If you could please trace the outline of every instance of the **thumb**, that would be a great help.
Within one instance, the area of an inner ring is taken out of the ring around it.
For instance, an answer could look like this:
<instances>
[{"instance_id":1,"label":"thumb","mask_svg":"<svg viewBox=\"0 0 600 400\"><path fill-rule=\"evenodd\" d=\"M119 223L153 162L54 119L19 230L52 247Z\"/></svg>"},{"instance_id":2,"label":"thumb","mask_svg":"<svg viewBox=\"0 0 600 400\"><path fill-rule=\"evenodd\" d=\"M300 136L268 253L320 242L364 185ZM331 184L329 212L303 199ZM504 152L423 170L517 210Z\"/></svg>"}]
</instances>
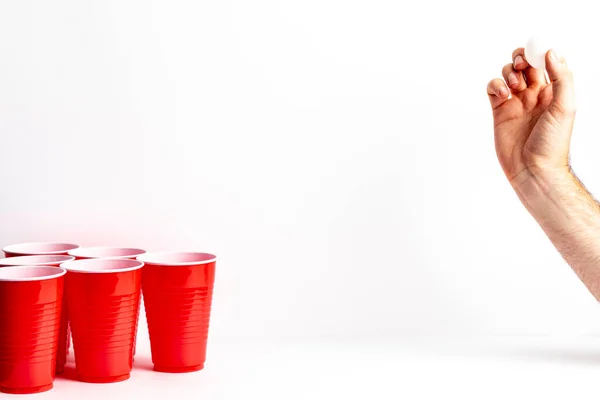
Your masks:
<instances>
[{"instance_id":1,"label":"thumb","mask_svg":"<svg viewBox=\"0 0 600 400\"><path fill-rule=\"evenodd\" d=\"M546 69L550 80L552 84L553 98L551 106L555 111L564 116L574 115L575 111L575 99L573 78L573 74L568 68L564 57L559 57L554 50L549 50L546 55Z\"/></svg>"}]
</instances>

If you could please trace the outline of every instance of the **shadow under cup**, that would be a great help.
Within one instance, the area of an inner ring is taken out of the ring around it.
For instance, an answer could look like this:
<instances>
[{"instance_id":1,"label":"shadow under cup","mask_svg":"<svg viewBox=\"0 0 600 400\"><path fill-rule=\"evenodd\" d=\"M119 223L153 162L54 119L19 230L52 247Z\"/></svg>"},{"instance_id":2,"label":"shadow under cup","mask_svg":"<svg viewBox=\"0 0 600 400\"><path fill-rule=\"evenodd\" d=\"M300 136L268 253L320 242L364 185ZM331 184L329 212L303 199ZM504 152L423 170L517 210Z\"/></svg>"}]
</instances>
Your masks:
<instances>
[{"instance_id":1,"label":"shadow under cup","mask_svg":"<svg viewBox=\"0 0 600 400\"><path fill-rule=\"evenodd\" d=\"M216 265L216 256L205 253L149 253L136 258L145 263L143 274L143 293L151 347L152 360L155 371L172 373L196 371L203 368L206 358L207 343Z\"/></svg>"},{"instance_id":2,"label":"shadow under cup","mask_svg":"<svg viewBox=\"0 0 600 400\"><path fill-rule=\"evenodd\" d=\"M133 350L137 328L137 318L139 314L143 262L134 260L108 259L86 259L73 261L61 264L66 271L67 301L78 379L85 382L100 383L118 382L129 378L133 362Z\"/></svg>"},{"instance_id":3,"label":"shadow under cup","mask_svg":"<svg viewBox=\"0 0 600 400\"><path fill-rule=\"evenodd\" d=\"M60 325L65 269L48 266L16 266L0 268L0 391L8 393L18 394L37 393L52 389L55 375L58 340Z\"/></svg>"}]
</instances>

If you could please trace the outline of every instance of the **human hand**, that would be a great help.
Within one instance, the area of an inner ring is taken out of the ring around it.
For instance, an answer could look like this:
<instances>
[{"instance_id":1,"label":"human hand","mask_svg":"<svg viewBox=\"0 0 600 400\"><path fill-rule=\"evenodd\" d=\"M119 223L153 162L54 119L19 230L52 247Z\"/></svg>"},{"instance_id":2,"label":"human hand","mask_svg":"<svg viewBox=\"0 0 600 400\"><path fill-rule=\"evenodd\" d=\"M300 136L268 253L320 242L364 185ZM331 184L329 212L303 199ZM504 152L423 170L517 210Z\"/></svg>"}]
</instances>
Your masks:
<instances>
[{"instance_id":1,"label":"human hand","mask_svg":"<svg viewBox=\"0 0 600 400\"><path fill-rule=\"evenodd\" d=\"M495 143L498 159L507 177L514 187L520 175L531 176L540 173L552 173L569 172L568 160L571 135L575 116L575 105L573 77L563 57L558 57L554 51L548 51L546 55L546 68L550 82L546 81L544 71L531 67L525 59L523 48L518 48L512 53L513 63L505 65L502 71L503 79L494 79L488 83L487 90L493 112Z\"/></svg>"}]
</instances>

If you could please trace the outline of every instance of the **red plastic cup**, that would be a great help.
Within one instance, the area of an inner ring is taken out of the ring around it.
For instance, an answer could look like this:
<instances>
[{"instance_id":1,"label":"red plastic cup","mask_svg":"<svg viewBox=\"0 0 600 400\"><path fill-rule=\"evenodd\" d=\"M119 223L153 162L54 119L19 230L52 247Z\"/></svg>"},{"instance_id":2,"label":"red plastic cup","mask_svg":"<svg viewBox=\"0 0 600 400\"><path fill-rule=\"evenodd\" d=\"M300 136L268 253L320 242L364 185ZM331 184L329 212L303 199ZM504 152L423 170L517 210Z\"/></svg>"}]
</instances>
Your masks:
<instances>
[{"instance_id":1,"label":"red plastic cup","mask_svg":"<svg viewBox=\"0 0 600 400\"><path fill-rule=\"evenodd\" d=\"M68 254L75 257L78 259L133 259L147 252L145 250L137 248L115 247L80 247L69 252ZM136 323L136 334L134 341L133 355L135 356L136 350L137 327L139 319L139 311L138 313Z\"/></svg>"},{"instance_id":2,"label":"red plastic cup","mask_svg":"<svg viewBox=\"0 0 600 400\"><path fill-rule=\"evenodd\" d=\"M57 267L64 262L75 260L75 257L64 255L35 255L33 256L17 256L0 259L0 267L11 266L37 266L41 265ZM63 303L61 317L61 322L58 343L56 366L56 374L64 372L64 368L70 344L70 334L68 326L68 319L66 309L66 298L63 294Z\"/></svg>"},{"instance_id":3,"label":"red plastic cup","mask_svg":"<svg viewBox=\"0 0 600 400\"><path fill-rule=\"evenodd\" d=\"M166 252L164 253L149 253L136 258L145 263L143 274L143 292L151 346L152 360L155 371L177 373L203 370L206 358L207 342L216 264L216 256L207 253L185 252Z\"/></svg>"},{"instance_id":4,"label":"red plastic cup","mask_svg":"<svg viewBox=\"0 0 600 400\"><path fill-rule=\"evenodd\" d=\"M0 390L6 393L21 394L43 392L52 389L55 376L58 339L60 325L65 269L49 266L13 266L0 268Z\"/></svg>"},{"instance_id":5,"label":"red plastic cup","mask_svg":"<svg viewBox=\"0 0 600 400\"><path fill-rule=\"evenodd\" d=\"M146 251L142 249L134 248L110 247L83 247L71 250L68 254L77 258L78 259L96 259L100 258L105 259L134 259L139 256L146 253Z\"/></svg>"},{"instance_id":6,"label":"red plastic cup","mask_svg":"<svg viewBox=\"0 0 600 400\"><path fill-rule=\"evenodd\" d=\"M77 244L63 243L39 242L33 242L31 243L26 243L10 245L3 248L6 257L37 255L67 255L68 252L79 247Z\"/></svg>"},{"instance_id":7,"label":"red plastic cup","mask_svg":"<svg viewBox=\"0 0 600 400\"><path fill-rule=\"evenodd\" d=\"M79 380L94 383L110 383L129 379L133 361L133 351L139 311L143 262L124 259L86 259L67 262L61 265L66 270L67 302L75 356L76 369Z\"/></svg>"},{"instance_id":8,"label":"red plastic cup","mask_svg":"<svg viewBox=\"0 0 600 400\"><path fill-rule=\"evenodd\" d=\"M33 255L31 256L17 256L4 258L0 259L0 267L13 266L53 266L58 267L61 263L69 261L75 260L75 257L66 255Z\"/></svg>"}]
</instances>

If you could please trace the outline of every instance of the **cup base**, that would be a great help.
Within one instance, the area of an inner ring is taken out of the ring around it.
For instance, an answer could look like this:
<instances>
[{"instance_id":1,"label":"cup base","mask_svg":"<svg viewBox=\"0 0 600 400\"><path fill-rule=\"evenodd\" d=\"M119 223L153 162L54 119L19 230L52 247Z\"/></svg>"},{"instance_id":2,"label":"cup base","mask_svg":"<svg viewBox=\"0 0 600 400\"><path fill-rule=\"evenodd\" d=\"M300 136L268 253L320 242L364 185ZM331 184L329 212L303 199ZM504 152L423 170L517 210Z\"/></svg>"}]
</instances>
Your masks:
<instances>
[{"instance_id":1,"label":"cup base","mask_svg":"<svg viewBox=\"0 0 600 400\"><path fill-rule=\"evenodd\" d=\"M123 375L111 377L88 377L79 375L78 380L88 383L96 383L100 384L105 383L112 383L124 381L130 378L130 373L128 373Z\"/></svg>"},{"instance_id":2,"label":"cup base","mask_svg":"<svg viewBox=\"0 0 600 400\"><path fill-rule=\"evenodd\" d=\"M168 373L182 373L193 372L201 370L204 368L204 364L194 366L178 367L159 366L155 365L154 366L154 371Z\"/></svg>"},{"instance_id":3,"label":"cup base","mask_svg":"<svg viewBox=\"0 0 600 400\"><path fill-rule=\"evenodd\" d=\"M6 393L9 394L30 394L39 393L51 390L53 388L53 384L48 384L50 385L45 385L36 387L26 388L9 388L0 386L0 392Z\"/></svg>"}]
</instances>

